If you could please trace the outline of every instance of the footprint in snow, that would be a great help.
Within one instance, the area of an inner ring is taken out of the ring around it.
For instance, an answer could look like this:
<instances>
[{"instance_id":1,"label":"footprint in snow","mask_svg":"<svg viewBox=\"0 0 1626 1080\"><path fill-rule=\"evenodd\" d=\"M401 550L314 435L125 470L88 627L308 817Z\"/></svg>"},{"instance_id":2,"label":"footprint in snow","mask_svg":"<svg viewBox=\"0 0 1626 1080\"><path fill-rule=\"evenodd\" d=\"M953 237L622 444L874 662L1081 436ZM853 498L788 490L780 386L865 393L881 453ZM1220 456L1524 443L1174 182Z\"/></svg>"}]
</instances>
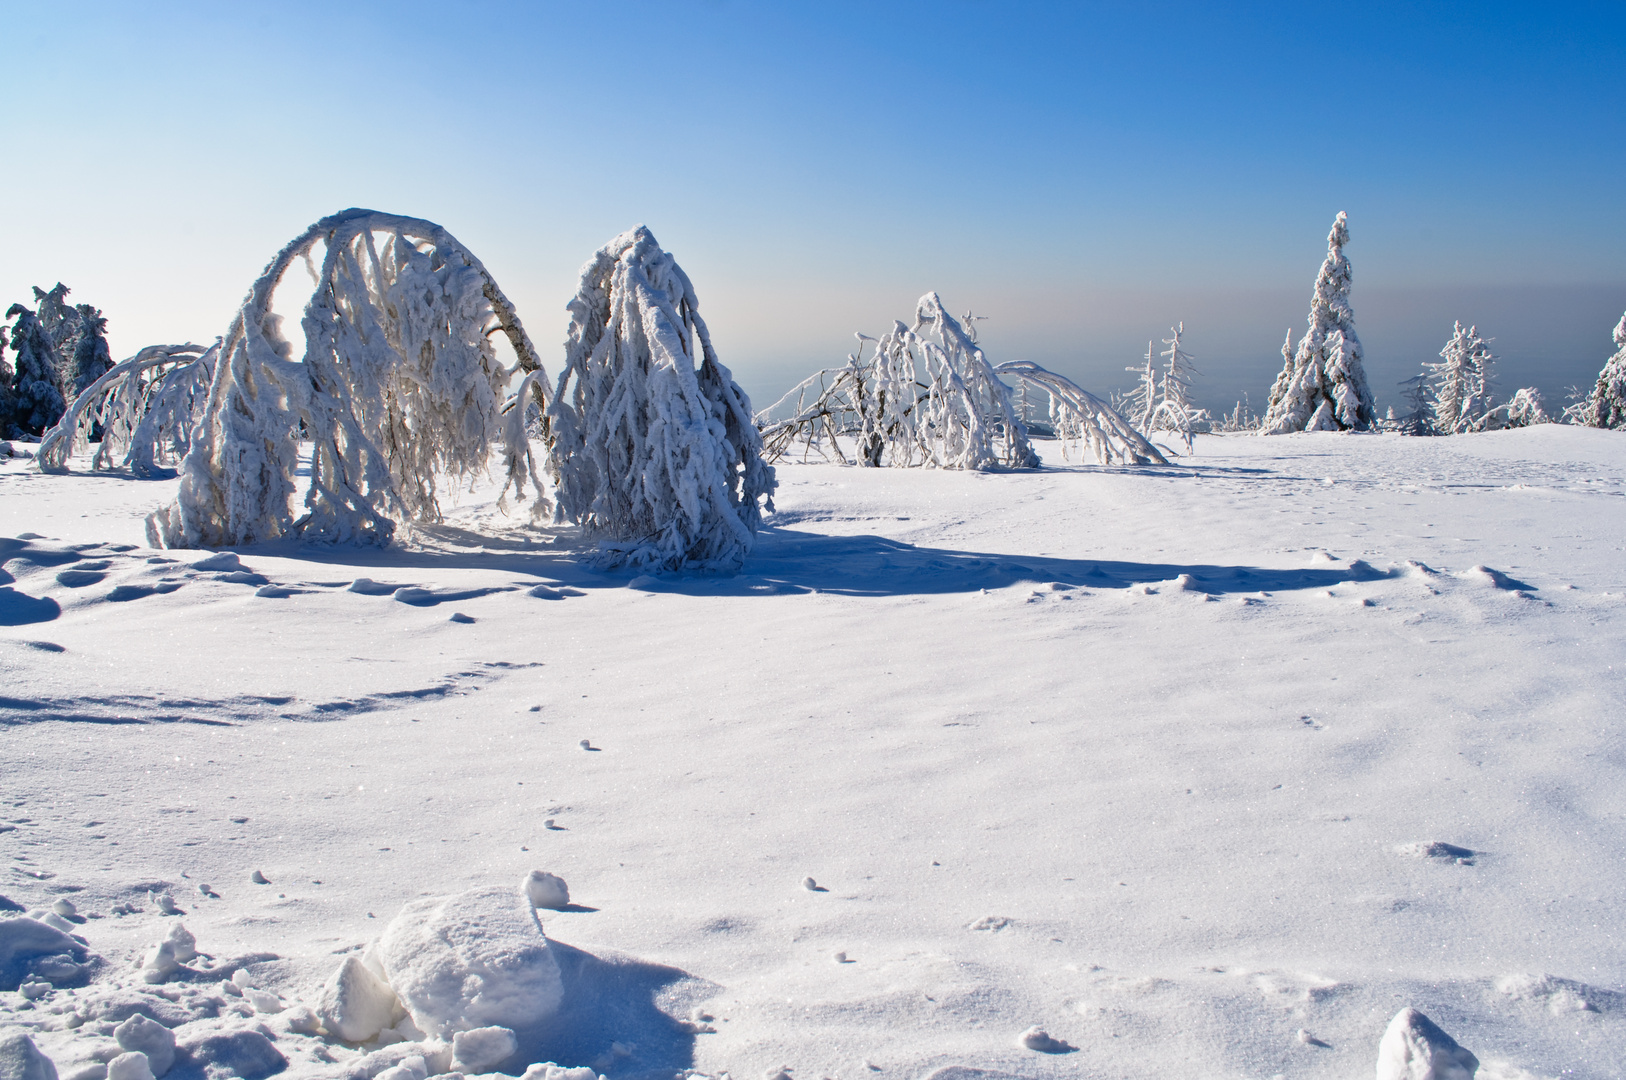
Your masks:
<instances>
[{"instance_id":1,"label":"footprint in snow","mask_svg":"<svg viewBox=\"0 0 1626 1080\"><path fill-rule=\"evenodd\" d=\"M127 584L117 586L107 594L105 599L111 602L127 602L151 596L171 593L182 587L183 582L160 582L154 585L136 584Z\"/></svg>"},{"instance_id":2,"label":"footprint in snow","mask_svg":"<svg viewBox=\"0 0 1626 1080\"><path fill-rule=\"evenodd\" d=\"M476 622L476 619L461 612L454 612L449 618L449 622L460 624L472 624Z\"/></svg>"},{"instance_id":3,"label":"footprint in snow","mask_svg":"<svg viewBox=\"0 0 1626 1080\"><path fill-rule=\"evenodd\" d=\"M1439 841L1407 843L1396 848L1398 854L1420 859L1429 859L1455 863L1459 865L1472 866L1477 853L1470 849Z\"/></svg>"}]
</instances>

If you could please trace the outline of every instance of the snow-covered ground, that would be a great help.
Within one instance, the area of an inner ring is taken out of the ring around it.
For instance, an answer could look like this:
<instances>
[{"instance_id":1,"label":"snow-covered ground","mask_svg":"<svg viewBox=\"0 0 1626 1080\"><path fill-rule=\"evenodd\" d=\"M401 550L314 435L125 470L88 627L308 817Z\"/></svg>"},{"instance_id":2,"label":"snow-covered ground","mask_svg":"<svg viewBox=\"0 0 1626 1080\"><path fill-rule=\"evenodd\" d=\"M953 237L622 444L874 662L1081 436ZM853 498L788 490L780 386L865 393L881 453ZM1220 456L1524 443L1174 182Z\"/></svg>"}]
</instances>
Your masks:
<instances>
[{"instance_id":1,"label":"snow-covered ground","mask_svg":"<svg viewBox=\"0 0 1626 1080\"><path fill-rule=\"evenodd\" d=\"M503 518L483 487L447 509L447 522L392 550L260 548L196 569L208 552L146 550L142 519L174 486L1 464L0 626L0 894L29 911L66 899L93 960L89 987L0 994L0 1030L25 1029L68 1078L112 1057L114 1023L163 992L188 1054L170 1076L253 1070L258 1046L227 1044L258 1023L294 1077L354 1074L362 1051L300 1033L299 1009L257 1013L222 977L305 1004L409 902L554 871L569 883L571 906L540 913L564 980L561 1018L503 1067L544 1059L625 1077L676 1073L912 1080L942 1066L1030 1076L1369 1077L1388 1018L1414 1005L1481 1058L1481 1076L1619 1076L1626 1058L1626 555L1626 438L1615 432L1548 426L1439 440L1373 436L1203 437L1177 466L1109 469L1059 463L1034 472L984 474L781 465L778 510L740 576L641 579L584 570L576 537ZM169 890L205 959L173 981L148 985L133 966L170 928L149 894ZM1048 1031L1055 1054L1018 1044L1031 1024Z\"/></svg>"}]
</instances>

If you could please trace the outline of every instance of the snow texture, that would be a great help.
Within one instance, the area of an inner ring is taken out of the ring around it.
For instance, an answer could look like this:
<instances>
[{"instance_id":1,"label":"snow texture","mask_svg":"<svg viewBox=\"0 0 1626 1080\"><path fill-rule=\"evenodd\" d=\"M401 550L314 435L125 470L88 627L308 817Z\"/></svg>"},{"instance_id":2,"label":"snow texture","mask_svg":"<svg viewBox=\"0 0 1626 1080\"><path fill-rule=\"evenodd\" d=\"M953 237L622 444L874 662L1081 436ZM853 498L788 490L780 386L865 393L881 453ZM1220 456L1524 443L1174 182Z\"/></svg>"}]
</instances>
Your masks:
<instances>
[{"instance_id":1,"label":"snow texture","mask_svg":"<svg viewBox=\"0 0 1626 1080\"><path fill-rule=\"evenodd\" d=\"M1588 398L1567 410L1564 416L1572 422L1594 427L1619 429L1626 428L1626 313L1613 329L1613 341L1617 350L1603 365L1594 388Z\"/></svg>"},{"instance_id":2,"label":"snow texture","mask_svg":"<svg viewBox=\"0 0 1626 1080\"><path fill-rule=\"evenodd\" d=\"M294 537L346 544L388 544L399 523L438 521L437 474L463 479L482 469L501 430L500 411L509 373L497 362L489 336L502 329L527 372L541 366L512 307L478 259L440 226L418 219L353 208L317 222L279 252L256 281L223 340L201 423L183 465L178 498L149 519L149 542L168 547L214 547ZM325 248L317 286L304 312L305 354L296 362L270 305L272 293L295 258L308 259L318 244ZM314 443L302 515L296 521L291 510L301 433Z\"/></svg>"},{"instance_id":3,"label":"snow texture","mask_svg":"<svg viewBox=\"0 0 1626 1080\"><path fill-rule=\"evenodd\" d=\"M550 1017L561 1005L562 991L559 969L528 898L519 890L508 887L481 887L447 898L431 898L408 903L390 924L379 943L379 958L389 983L419 1030L445 1038L456 1032L494 1025L517 1029L531 1027Z\"/></svg>"},{"instance_id":4,"label":"snow texture","mask_svg":"<svg viewBox=\"0 0 1626 1080\"><path fill-rule=\"evenodd\" d=\"M1379 1045L1375 1080L1473 1080L1480 1063L1474 1055L1460 1046L1426 1016L1414 1008L1407 1007L1397 1014L1387 1028Z\"/></svg>"},{"instance_id":5,"label":"snow texture","mask_svg":"<svg viewBox=\"0 0 1626 1080\"><path fill-rule=\"evenodd\" d=\"M1346 214L1340 211L1328 236L1328 253L1316 279L1307 329L1295 352L1290 354L1291 330L1283 346L1284 367L1272 388L1261 431L1265 434L1323 430L1370 430L1377 420L1373 398L1364 374L1362 347L1355 332L1349 299L1352 271L1342 249L1349 241Z\"/></svg>"},{"instance_id":6,"label":"snow texture","mask_svg":"<svg viewBox=\"0 0 1626 1080\"><path fill-rule=\"evenodd\" d=\"M920 467L979 470L1035 467L1038 462L1010 394L975 339L975 317L968 312L963 323L947 313L935 291L920 297L912 326L897 323L879 340L858 333L859 349L848 357L847 366L815 373L757 416L770 460L778 459L800 444L804 461L813 453L848 464L839 442L843 436L855 441L857 462L869 466ZM869 359L863 357L864 342L874 344Z\"/></svg>"},{"instance_id":7,"label":"snow texture","mask_svg":"<svg viewBox=\"0 0 1626 1080\"><path fill-rule=\"evenodd\" d=\"M762 445L748 399L716 356L691 281L646 227L639 226L613 239L583 267L577 294L571 302L565 361L548 411L558 519L574 521L601 542L599 564L655 571L682 569L736 571L752 548L764 505L771 510L775 471L762 459Z\"/></svg>"}]
</instances>

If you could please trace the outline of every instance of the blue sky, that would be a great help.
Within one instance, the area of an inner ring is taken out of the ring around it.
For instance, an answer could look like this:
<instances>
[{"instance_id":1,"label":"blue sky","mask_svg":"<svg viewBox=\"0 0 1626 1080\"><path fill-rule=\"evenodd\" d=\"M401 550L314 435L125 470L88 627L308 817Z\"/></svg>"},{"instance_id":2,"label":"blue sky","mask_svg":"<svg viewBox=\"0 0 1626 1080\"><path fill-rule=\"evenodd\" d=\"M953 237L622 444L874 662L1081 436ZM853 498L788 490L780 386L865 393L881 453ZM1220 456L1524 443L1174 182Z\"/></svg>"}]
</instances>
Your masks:
<instances>
[{"instance_id":1,"label":"blue sky","mask_svg":"<svg viewBox=\"0 0 1626 1080\"><path fill-rule=\"evenodd\" d=\"M1284 330L1300 331L1333 214L1350 213L1356 320L1379 404L1444 343L1457 317L1495 338L1503 389L1534 383L1553 396L1596 375L1625 302L1626 9L1620 5L992 4L625 2L613 4L39 4L9 13L0 89L8 132L1 294L7 303L60 279L107 314L116 355L157 340L213 339L267 259L314 218L353 204L432 218L460 236L498 277L547 357L555 357L578 267L613 234L643 221L690 272L723 359L761 405L813 368L840 362L857 330L878 334L932 288L955 310L976 309L994 359L1033 358L1101 391L1129 383L1122 369L1179 318L1205 377L1195 389L1216 408L1247 390L1257 406L1275 374Z\"/></svg>"}]
</instances>

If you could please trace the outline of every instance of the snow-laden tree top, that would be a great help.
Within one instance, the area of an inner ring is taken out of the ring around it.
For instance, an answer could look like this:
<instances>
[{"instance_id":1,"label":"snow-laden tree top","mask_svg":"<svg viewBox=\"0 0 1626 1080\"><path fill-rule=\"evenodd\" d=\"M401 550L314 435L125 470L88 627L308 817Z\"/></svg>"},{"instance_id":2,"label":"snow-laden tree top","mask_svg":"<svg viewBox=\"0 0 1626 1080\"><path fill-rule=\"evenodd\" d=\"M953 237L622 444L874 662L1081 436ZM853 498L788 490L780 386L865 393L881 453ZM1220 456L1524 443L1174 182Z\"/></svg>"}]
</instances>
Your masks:
<instances>
[{"instance_id":1,"label":"snow-laden tree top","mask_svg":"<svg viewBox=\"0 0 1626 1080\"><path fill-rule=\"evenodd\" d=\"M388 543L399 521L437 519L436 474L463 475L484 465L499 427L500 396L509 377L492 350L490 335L501 329L512 345L522 369L542 366L512 306L479 260L442 227L426 220L353 208L320 220L280 250L257 279L222 341L204 416L183 466L178 497L148 520L152 542L184 547L237 545L293 536L339 542ZM272 294L295 259L303 259L317 284L302 318L306 350L298 361L271 306ZM295 520L291 507L300 433L314 443L304 514ZM318 271L311 256L320 247L322 260Z\"/></svg>"},{"instance_id":2,"label":"snow-laden tree top","mask_svg":"<svg viewBox=\"0 0 1626 1080\"><path fill-rule=\"evenodd\" d=\"M736 569L753 545L764 501L770 510L775 472L763 460L749 400L716 356L690 279L643 225L614 238L583 267L577 294L570 304L565 366L547 414L559 516L578 522L602 541L603 561L656 569Z\"/></svg>"},{"instance_id":3,"label":"snow-laden tree top","mask_svg":"<svg viewBox=\"0 0 1626 1080\"><path fill-rule=\"evenodd\" d=\"M1307 330L1290 360L1284 344L1284 367L1274 384L1261 430L1267 435L1306 430L1369 430L1377 420L1374 401L1364 373L1362 348L1355 331L1349 296L1353 272L1342 248L1350 242L1346 214L1340 211L1329 234L1327 255L1315 281Z\"/></svg>"}]
</instances>

